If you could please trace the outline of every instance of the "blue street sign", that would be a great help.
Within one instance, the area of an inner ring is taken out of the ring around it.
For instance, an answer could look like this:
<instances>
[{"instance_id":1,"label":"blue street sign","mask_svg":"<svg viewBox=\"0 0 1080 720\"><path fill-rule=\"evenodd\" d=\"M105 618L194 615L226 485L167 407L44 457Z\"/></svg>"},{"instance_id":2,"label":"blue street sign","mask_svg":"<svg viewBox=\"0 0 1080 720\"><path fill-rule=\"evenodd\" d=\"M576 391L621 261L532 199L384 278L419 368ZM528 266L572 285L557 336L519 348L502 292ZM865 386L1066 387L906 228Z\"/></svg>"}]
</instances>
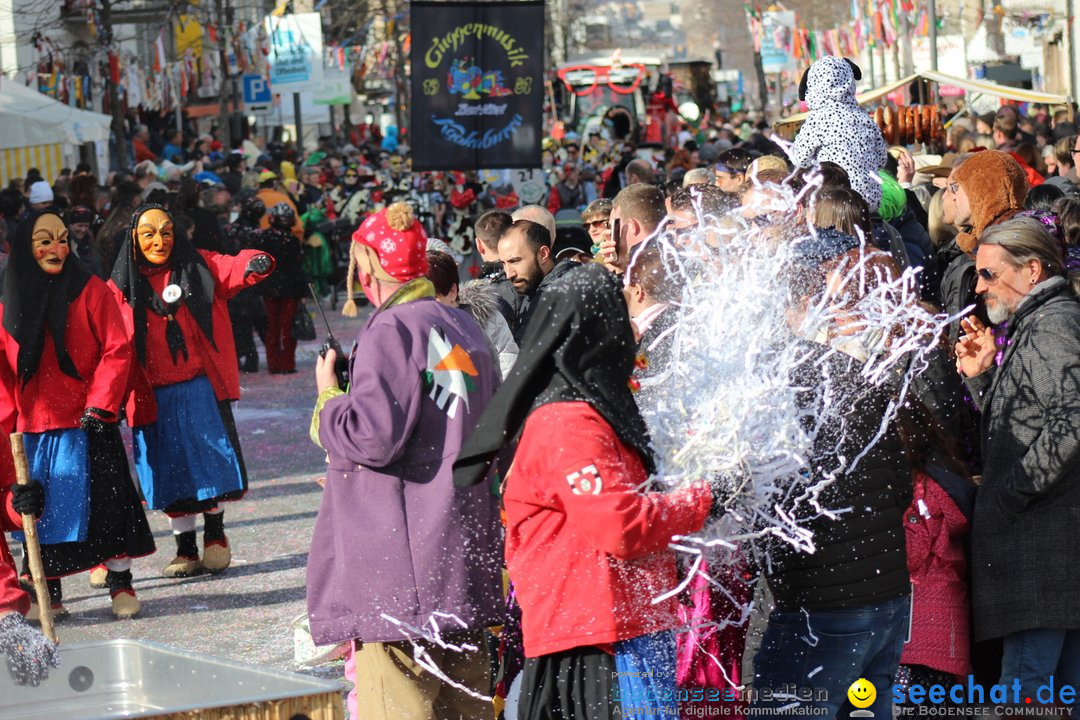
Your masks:
<instances>
[{"instance_id":1,"label":"blue street sign","mask_svg":"<svg viewBox=\"0 0 1080 720\"><path fill-rule=\"evenodd\" d=\"M272 95L270 87L265 78L260 75L252 75L243 75L243 100L245 105L267 105L272 103Z\"/></svg>"}]
</instances>

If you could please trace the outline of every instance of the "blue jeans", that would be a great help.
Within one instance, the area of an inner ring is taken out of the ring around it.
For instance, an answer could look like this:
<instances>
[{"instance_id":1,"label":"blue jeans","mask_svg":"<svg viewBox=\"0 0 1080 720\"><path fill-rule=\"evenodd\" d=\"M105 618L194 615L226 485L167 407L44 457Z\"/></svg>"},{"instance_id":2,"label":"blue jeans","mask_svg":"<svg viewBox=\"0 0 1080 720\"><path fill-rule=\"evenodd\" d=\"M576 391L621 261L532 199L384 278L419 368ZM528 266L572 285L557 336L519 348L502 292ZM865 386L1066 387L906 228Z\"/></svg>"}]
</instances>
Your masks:
<instances>
[{"instance_id":1,"label":"blue jeans","mask_svg":"<svg viewBox=\"0 0 1080 720\"><path fill-rule=\"evenodd\" d=\"M777 710L786 706L826 708L828 717L837 717L843 707L845 718L853 708L847 700L848 689L859 677L868 680L876 689L876 700L868 709L877 720L890 720L892 716L892 685L908 630L910 598L905 596L879 604L831 611L772 611L764 634L761 647L754 659L754 708ZM774 697L767 700L765 691L770 691Z\"/></svg>"},{"instance_id":2,"label":"blue jeans","mask_svg":"<svg viewBox=\"0 0 1080 720\"><path fill-rule=\"evenodd\" d=\"M1019 679L1021 688L1020 703L1029 696L1033 703L1044 701L1058 702L1061 685L1070 685L1080 693L1080 630L1033 629L1005 635L1003 641L1002 673L999 682L1011 688L1014 679ZM1049 685L1053 677L1053 698L1047 697L1047 692L1040 698L1037 693L1040 686Z\"/></svg>"}]
</instances>

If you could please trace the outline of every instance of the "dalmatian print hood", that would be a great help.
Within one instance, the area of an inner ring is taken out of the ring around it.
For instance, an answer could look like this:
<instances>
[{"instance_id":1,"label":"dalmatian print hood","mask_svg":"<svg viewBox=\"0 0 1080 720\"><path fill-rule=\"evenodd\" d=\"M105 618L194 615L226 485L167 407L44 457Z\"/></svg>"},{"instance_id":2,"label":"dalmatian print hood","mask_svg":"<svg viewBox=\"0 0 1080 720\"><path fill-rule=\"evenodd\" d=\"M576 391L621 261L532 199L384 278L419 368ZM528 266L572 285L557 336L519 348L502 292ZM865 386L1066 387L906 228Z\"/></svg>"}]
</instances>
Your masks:
<instances>
[{"instance_id":1,"label":"dalmatian print hood","mask_svg":"<svg viewBox=\"0 0 1080 720\"><path fill-rule=\"evenodd\" d=\"M790 158L797 167L808 167L827 161L840 165L848 174L852 188L864 198L872 211L878 210L881 198L881 184L877 173L887 160L887 147L880 131L868 113L858 106L855 99L855 72L847 61L841 57L826 56L815 62L806 73L806 101L811 110L788 152Z\"/></svg>"},{"instance_id":2,"label":"dalmatian print hood","mask_svg":"<svg viewBox=\"0 0 1080 720\"><path fill-rule=\"evenodd\" d=\"M842 58L833 56L825 56L813 63L808 72L806 98L806 103L811 110L819 109L831 102L858 107L855 99L856 81L850 64Z\"/></svg>"}]
</instances>

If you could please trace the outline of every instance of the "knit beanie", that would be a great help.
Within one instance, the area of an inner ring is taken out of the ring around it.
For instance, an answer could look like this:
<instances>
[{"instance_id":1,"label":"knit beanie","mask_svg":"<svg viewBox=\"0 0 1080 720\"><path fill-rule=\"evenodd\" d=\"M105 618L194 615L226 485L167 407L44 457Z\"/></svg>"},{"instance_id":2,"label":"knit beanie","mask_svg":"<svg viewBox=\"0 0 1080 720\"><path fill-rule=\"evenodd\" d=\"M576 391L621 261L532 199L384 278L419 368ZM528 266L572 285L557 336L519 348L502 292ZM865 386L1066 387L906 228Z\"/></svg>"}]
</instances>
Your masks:
<instances>
[{"instance_id":1,"label":"knit beanie","mask_svg":"<svg viewBox=\"0 0 1080 720\"><path fill-rule=\"evenodd\" d=\"M428 268L426 255L427 245L427 236L421 224L414 216L411 208L407 203L397 202L368 217L352 236L354 243L370 248L378 259L381 270L396 281L404 283L426 275ZM347 299L342 308L342 314L354 318L359 311L352 299L356 273L356 248L350 251L350 260L347 278Z\"/></svg>"},{"instance_id":2,"label":"knit beanie","mask_svg":"<svg viewBox=\"0 0 1080 720\"><path fill-rule=\"evenodd\" d=\"M1020 165L1009 154L995 150L986 150L974 154L967 158L955 172L955 180L965 189L971 210L970 227L957 235L956 240L958 247L965 253L973 252L982 233L989 227L1010 219L1023 209L1028 187L1026 176Z\"/></svg>"},{"instance_id":3,"label":"knit beanie","mask_svg":"<svg viewBox=\"0 0 1080 720\"><path fill-rule=\"evenodd\" d=\"M46 202L51 202L55 199L52 188L46 181L42 180L31 184L28 201L31 205Z\"/></svg>"}]
</instances>

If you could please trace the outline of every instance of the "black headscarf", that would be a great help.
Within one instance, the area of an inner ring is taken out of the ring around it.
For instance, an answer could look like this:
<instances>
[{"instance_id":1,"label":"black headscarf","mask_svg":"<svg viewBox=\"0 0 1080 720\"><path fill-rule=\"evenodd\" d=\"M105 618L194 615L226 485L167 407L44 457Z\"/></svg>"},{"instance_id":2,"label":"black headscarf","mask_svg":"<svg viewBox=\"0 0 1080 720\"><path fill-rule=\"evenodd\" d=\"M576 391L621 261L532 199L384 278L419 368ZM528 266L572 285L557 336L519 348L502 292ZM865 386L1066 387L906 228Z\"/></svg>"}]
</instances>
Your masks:
<instances>
[{"instance_id":1,"label":"black headscarf","mask_svg":"<svg viewBox=\"0 0 1080 720\"><path fill-rule=\"evenodd\" d=\"M649 473L655 469L647 429L628 384L634 365L636 347L628 312L617 278L599 264L591 263L573 269L544 289L523 340L516 364L505 382L499 387L454 464L454 483L463 488L483 481L498 451L518 436L530 412L550 402L585 401L604 417L622 441L638 450Z\"/></svg>"},{"instance_id":2,"label":"black headscarf","mask_svg":"<svg viewBox=\"0 0 1080 720\"><path fill-rule=\"evenodd\" d=\"M59 368L67 375L76 379L82 379L66 350L65 339L68 305L80 295L91 275L74 256L69 255L60 274L51 275L42 270L34 258L32 247L34 225L40 217L52 214L63 220L56 210L47 209L31 213L21 221L16 230L5 275L2 299L3 309L3 328L18 342L17 375L24 386L37 371L44 346L46 328L52 337Z\"/></svg>"},{"instance_id":3,"label":"black headscarf","mask_svg":"<svg viewBox=\"0 0 1080 720\"><path fill-rule=\"evenodd\" d=\"M112 272L111 279L133 310L135 348L139 363L146 364L146 311L148 307L157 314L167 318L166 337L174 364L181 353L188 359L187 345L175 316L182 305L187 307L211 345L215 347L212 316L215 281L206 263L190 241L180 232L174 233L174 245L168 261L163 267L170 271L168 284L175 284L182 289L181 299L168 304L153 289L143 269L157 268L146 259L134 234L140 217L148 211L156 209L169 213L162 205L144 204L135 210Z\"/></svg>"}]
</instances>

